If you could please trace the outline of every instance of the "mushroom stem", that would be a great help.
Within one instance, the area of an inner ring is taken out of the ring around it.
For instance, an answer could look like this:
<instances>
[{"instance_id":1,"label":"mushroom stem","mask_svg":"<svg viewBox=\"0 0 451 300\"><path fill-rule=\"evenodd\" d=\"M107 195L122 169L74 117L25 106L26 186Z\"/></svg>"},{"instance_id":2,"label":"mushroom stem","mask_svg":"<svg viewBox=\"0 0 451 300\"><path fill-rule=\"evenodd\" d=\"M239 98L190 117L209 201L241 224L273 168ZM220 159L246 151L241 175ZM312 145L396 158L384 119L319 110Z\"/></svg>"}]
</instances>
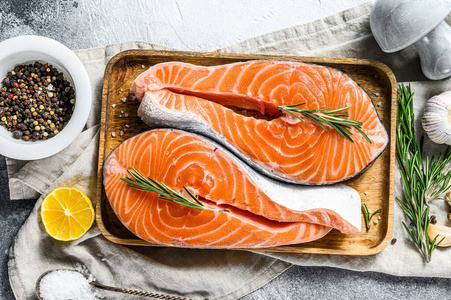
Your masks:
<instances>
[{"instance_id":1,"label":"mushroom stem","mask_svg":"<svg viewBox=\"0 0 451 300\"><path fill-rule=\"evenodd\" d=\"M415 43L415 45L420 55L422 71L429 79L436 80L443 79L451 75L451 27L443 20L437 27Z\"/></svg>"}]
</instances>

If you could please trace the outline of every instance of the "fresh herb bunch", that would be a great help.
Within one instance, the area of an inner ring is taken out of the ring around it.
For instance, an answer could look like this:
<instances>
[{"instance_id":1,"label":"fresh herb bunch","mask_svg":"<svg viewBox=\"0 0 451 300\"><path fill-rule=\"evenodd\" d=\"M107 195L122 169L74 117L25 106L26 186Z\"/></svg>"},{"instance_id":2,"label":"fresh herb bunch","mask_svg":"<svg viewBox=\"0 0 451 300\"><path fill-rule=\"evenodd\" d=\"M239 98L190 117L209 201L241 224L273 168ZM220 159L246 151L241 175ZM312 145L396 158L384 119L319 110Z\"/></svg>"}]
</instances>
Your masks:
<instances>
[{"instance_id":1,"label":"fresh herb bunch","mask_svg":"<svg viewBox=\"0 0 451 300\"><path fill-rule=\"evenodd\" d=\"M329 130L321 123L327 124L335 130L342 136L346 138L352 142L354 142L351 136L354 135L348 130L353 127L371 144L372 142L366 134L361 130L362 123L354 120L346 119L350 115L344 111L352 107L351 106L343 107L338 109L327 111L329 107L318 109L309 110L307 109L300 109L299 107L306 104L306 102L301 103L283 106L276 106L280 109L292 115L297 118L303 122L305 122L301 116L295 113L299 113L303 116L312 120L319 126L326 131Z\"/></svg>"},{"instance_id":2,"label":"fresh herb bunch","mask_svg":"<svg viewBox=\"0 0 451 300\"><path fill-rule=\"evenodd\" d=\"M189 207L202 210L207 210L221 212L229 212L225 209L214 209L206 207L203 203L198 200L197 197L184 186L183 185L184 190L188 193L193 201L191 201L187 198L181 194L175 191L163 183L155 180L149 177L145 177L134 168L126 170L131 176L133 178L119 178L128 183L127 186L138 190L150 192L154 192L160 195L157 199L159 199L172 202Z\"/></svg>"},{"instance_id":3,"label":"fresh herb bunch","mask_svg":"<svg viewBox=\"0 0 451 300\"><path fill-rule=\"evenodd\" d=\"M423 150L424 138L423 136L418 143L415 131L415 118L413 110L413 94L410 85L406 88L403 84L399 86L398 100L397 129L396 145L397 149L396 157L399 164L404 193L402 198L396 198L409 221L408 225L403 221L403 225L415 245L424 258L425 262L430 262L433 250L441 243L443 239L438 241L438 234L431 242L428 237L428 227L430 223L429 212L429 202L438 198L451 187L451 171L445 171L447 166L451 161L451 150L448 146L446 150L437 157L424 156Z\"/></svg>"}]
</instances>

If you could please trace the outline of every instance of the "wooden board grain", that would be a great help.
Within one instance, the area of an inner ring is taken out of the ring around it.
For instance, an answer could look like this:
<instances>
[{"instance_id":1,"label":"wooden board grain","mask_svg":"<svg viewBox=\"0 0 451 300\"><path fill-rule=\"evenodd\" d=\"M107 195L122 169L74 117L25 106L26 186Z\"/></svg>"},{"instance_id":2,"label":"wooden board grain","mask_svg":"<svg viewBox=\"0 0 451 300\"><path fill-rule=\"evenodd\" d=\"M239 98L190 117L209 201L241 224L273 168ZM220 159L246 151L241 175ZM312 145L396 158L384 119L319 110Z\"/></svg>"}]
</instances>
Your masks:
<instances>
[{"instance_id":1,"label":"wooden board grain","mask_svg":"<svg viewBox=\"0 0 451 300\"><path fill-rule=\"evenodd\" d=\"M123 141L150 128L137 117L138 102L133 99L129 92L130 87L136 77L154 64L171 61L178 61L207 66L224 64L250 60L292 60L323 65L337 69L347 74L367 92L375 105L379 115L390 136L390 144L380 157L362 174L344 183L359 192L363 203L372 211L382 208L378 224L371 224L371 229L367 232L362 215L361 234L355 236L345 235L334 229L324 237L314 242L252 250L294 253L335 254L348 255L369 255L377 253L387 246L391 238L393 229L394 189L395 142L396 101L397 87L394 75L387 66L377 61L360 59L282 56L189 52L141 50L129 50L118 54L111 59L106 68L103 86L97 191L96 220L100 230L105 237L112 242L127 245L156 246L138 238L125 228L116 216L105 196L102 180L102 171L103 163L109 153Z\"/></svg>"}]
</instances>

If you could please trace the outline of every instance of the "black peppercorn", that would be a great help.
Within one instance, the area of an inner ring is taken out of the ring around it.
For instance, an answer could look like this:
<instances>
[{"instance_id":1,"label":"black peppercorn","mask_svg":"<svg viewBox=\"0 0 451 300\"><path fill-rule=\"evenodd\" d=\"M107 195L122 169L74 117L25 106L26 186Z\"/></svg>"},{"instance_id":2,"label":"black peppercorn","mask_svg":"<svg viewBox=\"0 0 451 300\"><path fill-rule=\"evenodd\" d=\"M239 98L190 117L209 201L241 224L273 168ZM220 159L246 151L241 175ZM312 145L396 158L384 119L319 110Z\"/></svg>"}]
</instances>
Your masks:
<instances>
[{"instance_id":1,"label":"black peppercorn","mask_svg":"<svg viewBox=\"0 0 451 300\"><path fill-rule=\"evenodd\" d=\"M432 215L430 219L430 223L432 224L436 224L437 222L436 216L434 215Z\"/></svg>"},{"instance_id":2,"label":"black peppercorn","mask_svg":"<svg viewBox=\"0 0 451 300\"><path fill-rule=\"evenodd\" d=\"M22 137L22 132L18 130L15 130L13 133L13 137L16 139L21 139Z\"/></svg>"},{"instance_id":3,"label":"black peppercorn","mask_svg":"<svg viewBox=\"0 0 451 300\"><path fill-rule=\"evenodd\" d=\"M39 139L40 135L36 130L32 135L32 138L36 140Z\"/></svg>"}]
</instances>

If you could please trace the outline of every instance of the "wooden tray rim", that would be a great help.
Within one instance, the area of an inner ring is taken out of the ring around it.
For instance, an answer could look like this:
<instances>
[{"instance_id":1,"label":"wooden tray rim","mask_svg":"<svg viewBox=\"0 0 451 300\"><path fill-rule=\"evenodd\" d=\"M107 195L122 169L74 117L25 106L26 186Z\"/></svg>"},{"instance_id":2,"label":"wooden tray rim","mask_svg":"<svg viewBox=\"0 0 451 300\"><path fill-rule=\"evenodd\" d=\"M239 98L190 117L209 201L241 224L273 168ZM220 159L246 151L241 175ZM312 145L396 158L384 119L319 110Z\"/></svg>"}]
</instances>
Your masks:
<instances>
[{"instance_id":1,"label":"wooden tray rim","mask_svg":"<svg viewBox=\"0 0 451 300\"><path fill-rule=\"evenodd\" d=\"M103 86L102 91L102 99L101 112L106 111L110 78L107 74L110 74L112 69L116 62L126 56L138 55L145 56L160 56L165 57L176 56L180 56L196 58L223 58L249 60L290 60L309 63L326 64L356 65L369 66L377 68L387 75L391 86L391 101L386 100L391 104L390 115L390 128L389 132L390 138L389 149L389 173L388 218L387 231L384 238L377 246L370 248L364 253L351 249L343 249L307 248L293 248L289 245L264 248L215 248L223 250L241 250L265 252L280 252L291 253L349 255L356 256L364 256L377 254L385 248L389 243L393 233L394 211L395 148L396 129L397 93L397 85L395 76L390 68L380 61L368 59L320 57L294 56L274 55L229 53L209 52L176 51L137 49L120 52L111 58L105 69ZM101 199L103 196L103 162L106 157L100 146L105 142L105 134L107 115L102 113L99 140L96 204L96 222L101 233L107 240L117 244L133 246L144 246L167 247L155 244L139 239L124 239L115 237L105 226L102 219L101 208Z\"/></svg>"}]
</instances>

